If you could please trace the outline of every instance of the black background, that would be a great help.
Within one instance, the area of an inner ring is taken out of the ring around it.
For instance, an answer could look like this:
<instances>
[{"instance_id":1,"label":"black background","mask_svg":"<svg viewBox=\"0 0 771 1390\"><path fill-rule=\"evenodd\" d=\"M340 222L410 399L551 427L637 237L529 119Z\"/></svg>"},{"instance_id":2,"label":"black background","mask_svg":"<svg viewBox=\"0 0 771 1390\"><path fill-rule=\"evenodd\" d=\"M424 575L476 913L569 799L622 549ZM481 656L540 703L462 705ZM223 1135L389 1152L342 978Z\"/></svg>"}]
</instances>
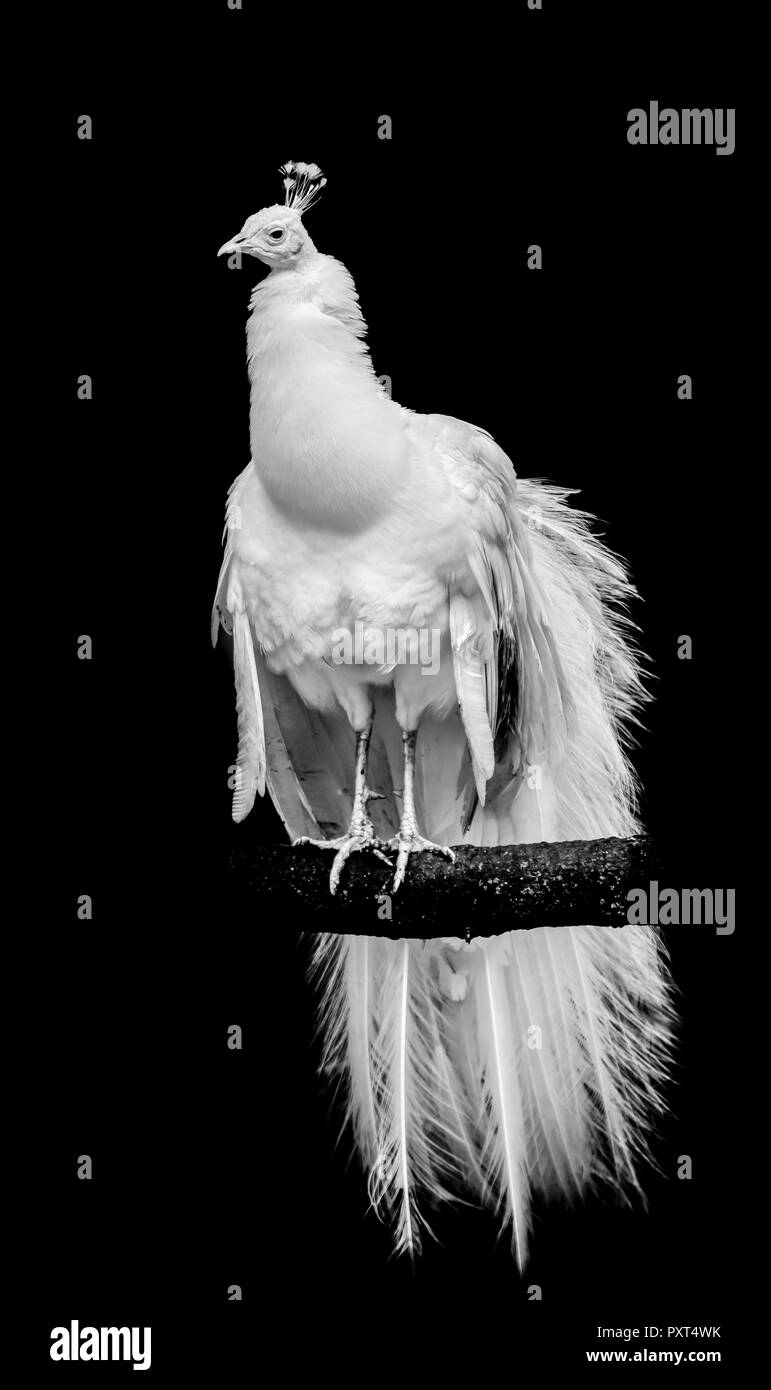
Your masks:
<instances>
[{"instance_id":1,"label":"black background","mask_svg":"<svg viewBox=\"0 0 771 1390\"><path fill-rule=\"evenodd\" d=\"M210 1384L236 1385L274 1363L276 1377L334 1376L343 1385L381 1374L517 1374L528 1351L544 1369L582 1367L603 1326L722 1324L724 1364L738 1350L733 1303L734 1220L729 1169L738 1126L733 1029L741 938L683 926L667 932L682 1021L672 1112L660 1130L647 1211L592 1199L583 1210L540 1213L524 1281L489 1216L460 1210L440 1219L418 1265L395 1261L316 1080L312 996L305 982L303 924L228 911L223 898L229 847L283 838L269 804L233 827L226 779L236 744L232 675L225 647L212 652L207 635L227 486L250 459L244 327L257 261L231 271L215 252L257 208L280 200L279 165L288 158L318 161L330 181L307 223L317 246L346 263L359 289L375 366L403 405L467 418L491 431L520 472L574 487L632 570L653 695L636 755L647 827L682 867L677 886L738 887L736 751L728 732L742 725L745 690L732 656L741 547L732 519L739 387L739 151L629 146L626 113L633 106L737 106L730 18L676 3L625 19L615 10L553 4L454 31L450 15L432 20L433 44L418 56L415 23L286 15L273 33L254 4L229 13L224 0L193 12L86 11L59 35L61 60L39 158L55 157L57 250L40 328L48 382L35 423L64 443L45 464L45 517L66 537L37 570L54 625L56 729L45 728L46 865L34 885L44 927L41 1049L33 1054L32 1099L44 1136L31 1249L45 1292L36 1305L35 1360L53 1375L112 1379L128 1367L51 1365L48 1333L58 1323L152 1325L154 1379L173 1384L206 1365ZM94 921L75 920L77 894L93 894ZM74 399L79 373L93 374L93 402ZM93 635L94 661L75 660L76 636ZM529 244L543 245L544 270L526 270ZM93 116L94 140L75 139L79 114ZM225 1047L230 1024L244 1027L243 1052ZM679 374L693 376L694 400L676 399ZM91 1154L94 1180L77 1180L76 1159ZM381 113L393 117L393 140L376 138ZM693 660L677 659L679 635L693 637ZM694 1160L690 1183L675 1176L681 1154ZM242 1285L243 1302L228 1302L228 1285Z\"/></svg>"}]
</instances>

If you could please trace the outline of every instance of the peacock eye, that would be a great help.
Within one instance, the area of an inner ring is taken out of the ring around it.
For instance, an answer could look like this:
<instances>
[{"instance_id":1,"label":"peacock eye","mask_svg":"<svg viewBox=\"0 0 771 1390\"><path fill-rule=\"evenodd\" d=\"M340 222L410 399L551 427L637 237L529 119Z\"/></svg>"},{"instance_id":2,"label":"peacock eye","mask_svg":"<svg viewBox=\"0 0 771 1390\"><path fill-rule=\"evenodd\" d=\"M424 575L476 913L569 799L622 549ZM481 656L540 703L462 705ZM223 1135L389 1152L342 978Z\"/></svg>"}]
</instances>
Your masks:
<instances>
[{"instance_id":1,"label":"peacock eye","mask_svg":"<svg viewBox=\"0 0 771 1390\"><path fill-rule=\"evenodd\" d=\"M284 230L276 228L269 232L270 239L277 242L283 238L284 234Z\"/></svg>"}]
</instances>

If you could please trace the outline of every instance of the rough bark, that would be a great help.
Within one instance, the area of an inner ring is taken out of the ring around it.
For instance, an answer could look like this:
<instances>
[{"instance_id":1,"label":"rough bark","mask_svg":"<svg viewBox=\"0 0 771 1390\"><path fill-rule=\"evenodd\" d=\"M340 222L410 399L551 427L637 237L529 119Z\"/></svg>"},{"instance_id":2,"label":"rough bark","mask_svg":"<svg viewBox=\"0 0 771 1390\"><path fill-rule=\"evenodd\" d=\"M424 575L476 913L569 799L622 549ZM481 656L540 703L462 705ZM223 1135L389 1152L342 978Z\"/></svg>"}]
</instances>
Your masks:
<instances>
[{"instance_id":1,"label":"rough bark","mask_svg":"<svg viewBox=\"0 0 771 1390\"><path fill-rule=\"evenodd\" d=\"M430 853L411 858L407 880L397 894L392 894L388 867L372 854L352 856L345 867L336 897L329 896L331 853L311 847L269 846L231 853L229 878L231 901L275 922L284 916L301 930L427 939L445 936L491 936L513 929L590 924L617 928L627 923L628 892L658 877L660 866L648 837L504 846L495 848L459 847L455 864Z\"/></svg>"}]
</instances>

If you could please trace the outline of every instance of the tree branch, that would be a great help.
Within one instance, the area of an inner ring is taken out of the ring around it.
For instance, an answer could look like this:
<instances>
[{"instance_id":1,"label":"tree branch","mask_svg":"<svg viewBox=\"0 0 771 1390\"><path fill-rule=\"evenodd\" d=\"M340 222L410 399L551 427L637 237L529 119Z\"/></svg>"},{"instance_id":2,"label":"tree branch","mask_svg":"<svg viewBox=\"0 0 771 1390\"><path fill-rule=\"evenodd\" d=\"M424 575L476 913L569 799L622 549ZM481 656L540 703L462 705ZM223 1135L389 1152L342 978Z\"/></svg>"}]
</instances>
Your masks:
<instances>
[{"instance_id":1,"label":"tree branch","mask_svg":"<svg viewBox=\"0 0 771 1390\"><path fill-rule=\"evenodd\" d=\"M352 856L345 867L336 897L328 893L332 853L311 847L264 846L257 850L234 850L230 858L229 891L231 906L287 919L302 930L378 936L428 939L446 936L492 936L513 929L590 924L617 928L627 923L629 889L644 887L660 873L660 863L647 836L505 846L491 848L457 847L455 865L433 854L416 855L409 862L407 881L396 895L391 894L392 876L383 862L370 854Z\"/></svg>"}]
</instances>

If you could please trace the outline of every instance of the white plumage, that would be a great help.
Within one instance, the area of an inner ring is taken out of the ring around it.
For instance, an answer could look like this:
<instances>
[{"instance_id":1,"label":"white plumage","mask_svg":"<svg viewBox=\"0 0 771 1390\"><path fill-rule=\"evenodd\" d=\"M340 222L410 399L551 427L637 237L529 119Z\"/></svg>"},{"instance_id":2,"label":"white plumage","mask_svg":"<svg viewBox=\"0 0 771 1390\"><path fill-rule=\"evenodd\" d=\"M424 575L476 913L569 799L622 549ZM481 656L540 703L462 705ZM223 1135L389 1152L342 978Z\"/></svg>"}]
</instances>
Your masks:
<instances>
[{"instance_id":1,"label":"white plumage","mask_svg":"<svg viewBox=\"0 0 771 1390\"><path fill-rule=\"evenodd\" d=\"M231 487L213 628L232 628L240 737L233 817L240 821L266 785L291 838L322 842L333 850L332 892L351 852L397 852L395 889L405 877L410 854L466 843L486 845L631 834L635 829L633 781L621 742L643 694L624 612L631 591L623 567L590 532L587 516L568 506L563 489L516 479L511 463L486 432L446 416L414 414L387 398L374 377L353 281L341 263L316 251L300 219L321 183L317 166L286 165L287 206L263 209L221 251L252 253L272 268L253 293L248 330L252 461ZM671 1012L657 943L647 929L605 930L587 926L438 942L321 936L315 956L325 1031L325 1066L344 1080L350 1121L376 1206L392 1214L398 1250L419 1250L426 1204L469 1191L501 1212L521 1266L526 1258L532 1192L573 1197L598 1179L633 1187L667 1068ZM425 634L436 637L430 670L414 660ZM385 638L406 633L401 658L383 657ZM339 660L341 634L351 639L352 661Z\"/></svg>"}]
</instances>

